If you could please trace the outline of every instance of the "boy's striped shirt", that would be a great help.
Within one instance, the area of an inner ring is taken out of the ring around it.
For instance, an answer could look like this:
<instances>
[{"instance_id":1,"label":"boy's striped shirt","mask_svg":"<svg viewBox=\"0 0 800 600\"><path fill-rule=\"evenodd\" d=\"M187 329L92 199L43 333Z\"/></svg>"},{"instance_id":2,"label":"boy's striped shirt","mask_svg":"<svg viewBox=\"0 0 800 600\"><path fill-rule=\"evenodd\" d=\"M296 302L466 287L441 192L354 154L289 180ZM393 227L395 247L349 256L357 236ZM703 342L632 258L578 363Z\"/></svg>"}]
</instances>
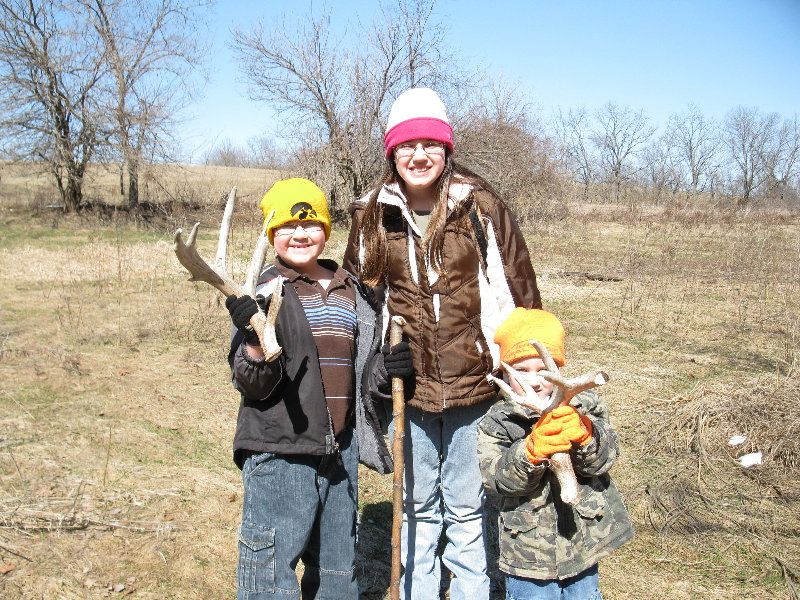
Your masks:
<instances>
[{"instance_id":1,"label":"boy's striped shirt","mask_svg":"<svg viewBox=\"0 0 800 600\"><path fill-rule=\"evenodd\" d=\"M292 283L302 304L316 344L326 401L333 425L334 433L338 434L345 428L351 416L353 403L355 338L357 323L355 308L355 292L351 276L332 261L322 260L320 264L335 272L327 290L316 281L278 262L278 269Z\"/></svg>"}]
</instances>

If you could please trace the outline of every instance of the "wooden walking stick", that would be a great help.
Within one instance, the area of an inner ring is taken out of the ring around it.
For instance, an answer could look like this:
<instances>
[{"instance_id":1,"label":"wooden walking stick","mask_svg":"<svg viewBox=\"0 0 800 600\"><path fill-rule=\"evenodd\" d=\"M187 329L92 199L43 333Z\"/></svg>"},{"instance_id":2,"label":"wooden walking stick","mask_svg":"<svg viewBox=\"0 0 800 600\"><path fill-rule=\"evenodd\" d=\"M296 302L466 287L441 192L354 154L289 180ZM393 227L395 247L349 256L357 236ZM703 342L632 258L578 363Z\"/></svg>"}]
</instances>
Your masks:
<instances>
[{"instance_id":1,"label":"wooden walking stick","mask_svg":"<svg viewBox=\"0 0 800 600\"><path fill-rule=\"evenodd\" d=\"M391 382L392 396L392 411L394 426L394 432L392 450L394 467L393 476L393 514L391 544L391 567L390 596L391 600L399 600L400 596L401 555L401 532L403 509L404 442L405 428L405 412L404 381L402 377L393 377ZM392 316L390 327L390 348L402 342L402 331L407 322L400 316Z\"/></svg>"}]
</instances>

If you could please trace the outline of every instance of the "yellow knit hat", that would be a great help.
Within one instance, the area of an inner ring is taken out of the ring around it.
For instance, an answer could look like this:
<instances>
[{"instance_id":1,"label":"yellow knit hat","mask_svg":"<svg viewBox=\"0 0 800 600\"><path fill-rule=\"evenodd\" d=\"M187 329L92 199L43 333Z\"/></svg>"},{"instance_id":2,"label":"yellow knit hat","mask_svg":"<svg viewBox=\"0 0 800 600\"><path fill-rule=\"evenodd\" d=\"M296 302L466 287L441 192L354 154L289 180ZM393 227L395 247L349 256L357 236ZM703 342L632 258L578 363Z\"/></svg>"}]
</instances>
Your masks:
<instances>
[{"instance_id":1,"label":"yellow knit hat","mask_svg":"<svg viewBox=\"0 0 800 600\"><path fill-rule=\"evenodd\" d=\"M312 181L302 178L291 178L278 181L272 185L260 201L260 206L265 218L264 224L270 243L274 243L274 230L287 222L308 220L320 222L324 228L326 240L330 237L331 221L324 192ZM273 218L266 222L273 210Z\"/></svg>"},{"instance_id":2,"label":"yellow knit hat","mask_svg":"<svg viewBox=\"0 0 800 600\"><path fill-rule=\"evenodd\" d=\"M532 357L539 357L539 353L529 340L536 340L545 346L558 366L565 366L565 348L564 344L565 332L563 326L556 316L547 311L539 309L526 309L518 306L505 320L496 331L494 340L500 347L500 359L509 364Z\"/></svg>"}]
</instances>

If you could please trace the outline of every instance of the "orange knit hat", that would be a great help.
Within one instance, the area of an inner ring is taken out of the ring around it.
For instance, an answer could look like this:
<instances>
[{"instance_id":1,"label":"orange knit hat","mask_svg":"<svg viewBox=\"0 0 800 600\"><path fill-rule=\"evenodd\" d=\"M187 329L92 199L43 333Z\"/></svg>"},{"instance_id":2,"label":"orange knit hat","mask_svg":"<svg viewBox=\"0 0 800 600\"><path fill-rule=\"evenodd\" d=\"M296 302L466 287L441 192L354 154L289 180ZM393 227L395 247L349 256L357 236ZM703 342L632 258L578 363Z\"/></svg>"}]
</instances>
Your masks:
<instances>
[{"instance_id":1,"label":"orange knit hat","mask_svg":"<svg viewBox=\"0 0 800 600\"><path fill-rule=\"evenodd\" d=\"M565 364L564 328L556 316L547 311L539 309L527 309L518 306L506 319L495 332L494 342L500 346L500 359L509 364L532 357L539 357L539 353L529 340L535 340L544 345L550 353L556 364L560 367Z\"/></svg>"}]
</instances>

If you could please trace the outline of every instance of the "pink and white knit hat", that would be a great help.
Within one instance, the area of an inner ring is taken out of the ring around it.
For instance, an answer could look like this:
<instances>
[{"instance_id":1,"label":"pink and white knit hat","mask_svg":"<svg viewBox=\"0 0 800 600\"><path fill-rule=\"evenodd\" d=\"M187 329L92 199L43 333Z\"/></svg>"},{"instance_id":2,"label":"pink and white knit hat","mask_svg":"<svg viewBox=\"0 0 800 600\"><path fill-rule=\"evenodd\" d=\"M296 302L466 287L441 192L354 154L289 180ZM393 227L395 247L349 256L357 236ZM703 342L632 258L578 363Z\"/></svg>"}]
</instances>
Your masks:
<instances>
[{"instance_id":1,"label":"pink and white knit hat","mask_svg":"<svg viewBox=\"0 0 800 600\"><path fill-rule=\"evenodd\" d=\"M443 142L449 149L451 153L454 149L453 134L446 112L445 106L434 90L427 88L412 88L399 95L392 105L388 119L384 141L386 157L390 156L395 146L414 139L428 139Z\"/></svg>"}]
</instances>

